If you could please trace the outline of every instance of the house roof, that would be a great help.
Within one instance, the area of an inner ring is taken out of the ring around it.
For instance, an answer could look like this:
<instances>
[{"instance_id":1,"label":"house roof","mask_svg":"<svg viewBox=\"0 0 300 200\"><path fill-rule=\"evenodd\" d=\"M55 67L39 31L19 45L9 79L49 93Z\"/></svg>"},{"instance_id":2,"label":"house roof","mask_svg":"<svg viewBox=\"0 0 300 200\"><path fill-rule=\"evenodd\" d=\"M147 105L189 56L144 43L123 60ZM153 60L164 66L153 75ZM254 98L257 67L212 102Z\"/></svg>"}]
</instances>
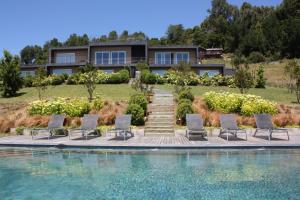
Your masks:
<instances>
[{"instance_id":1,"label":"house roof","mask_svg":"<svg viewBox=\"0 0 300 200\"><path fill-rule=\"evenodd\" d=\"M56 47L50 48L50 52L52 50L72 50L83 49L87 49L90 47L87 45L85 46L68 46Z\"/></svg>"},{"instance_id":2,"label":"house roof","mask_svg":"<svg viewBox=\"0 0 300 200\"><path fill-rule=\"evenodd\" d=\"M120 46L137 45L146 45L147 43L147 41L145 40L123 40L125 41L120 40L116 40L114 41L98 42L92 42L91 41L90 46Z\"/></svg>"},{"instance_id":3,"label":"house roof","mask_svg":"<svg viewBox=\"0 0 300 200\"><path fill-rule=\"evenodd\" d=\"M184 48L189 49L187 48L191 49L194 48L198 48L198 46L192 45L154 45L147 47L150 49L173 49Z\"/></svg>"}]
</instances>

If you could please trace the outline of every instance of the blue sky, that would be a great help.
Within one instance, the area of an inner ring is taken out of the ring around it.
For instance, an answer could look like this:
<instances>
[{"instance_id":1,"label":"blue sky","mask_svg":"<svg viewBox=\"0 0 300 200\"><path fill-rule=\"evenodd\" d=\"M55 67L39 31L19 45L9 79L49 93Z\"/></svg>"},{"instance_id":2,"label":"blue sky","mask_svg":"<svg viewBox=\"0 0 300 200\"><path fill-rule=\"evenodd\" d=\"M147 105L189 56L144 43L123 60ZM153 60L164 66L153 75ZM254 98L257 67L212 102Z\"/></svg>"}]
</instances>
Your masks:
<instances>
[{"instance_id":1,"label":"blue sky","mask_svg":"<svg viewBox=\"0 0 300 200\"><path fill-rule=\"evenodd\" d=\"M0 38L0 51L6 49L15 54L19 53L22 48L27 45L35 45L33 44L43 45L46 41L55 37L63 41L72 33L82 34L85 33L92 37L106 34L112 30L117 30L119 34L125 29L130 32L139 31L143 31L150 37L160 37L164 35L169 24L182 24L186 27L192 27L201 23L206 16L211 4L210 0L113 0L51 0L1 0L0 5L0 17L1 21ZM248 2L254 5L276 6L283 0L248 0ZM228 0L229 3L240 6L245 1L241 0Z\"/></svg>"}]
</instances>

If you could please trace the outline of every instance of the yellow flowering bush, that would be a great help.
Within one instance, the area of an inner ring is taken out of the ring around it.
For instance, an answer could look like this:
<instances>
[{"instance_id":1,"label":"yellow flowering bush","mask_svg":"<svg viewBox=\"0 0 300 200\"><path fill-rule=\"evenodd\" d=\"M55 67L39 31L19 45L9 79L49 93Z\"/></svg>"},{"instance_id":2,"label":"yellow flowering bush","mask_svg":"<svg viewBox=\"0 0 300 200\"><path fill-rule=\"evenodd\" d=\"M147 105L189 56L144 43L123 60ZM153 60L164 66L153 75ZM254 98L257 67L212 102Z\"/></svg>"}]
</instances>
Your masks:
<instances>
[{"instance_id":1,"label":"yellow flowering bush","mask_svg":"<svg viewBox=\"0 0 300 200\"><path fill-rule=\"evenodd\" d=\"M61 114L65 114L71 117L80 117L87 113L91 110L91 106L87 100L77 99L73 99L57 98L53 100L49 100L35 101L30 104L28 108L28 113L31 115L42 115Z\"/></svg>"},{"instance_id":2,"label":"yellow flowering bush","mask_svg":"<svg viewBox=\"0 0 300 200\"><path fill-rule=\"evenodd\" d=\"M262 113L275 114L277 113L276 103L263 99L259 96L246 94L240 94L225 92L216 92L210 91L212 92L206 92L204 95L204 99L209 109L219 111L225 113L239 113L246 116L250 116L254 114Z\"/></svg>"}]
</instances>

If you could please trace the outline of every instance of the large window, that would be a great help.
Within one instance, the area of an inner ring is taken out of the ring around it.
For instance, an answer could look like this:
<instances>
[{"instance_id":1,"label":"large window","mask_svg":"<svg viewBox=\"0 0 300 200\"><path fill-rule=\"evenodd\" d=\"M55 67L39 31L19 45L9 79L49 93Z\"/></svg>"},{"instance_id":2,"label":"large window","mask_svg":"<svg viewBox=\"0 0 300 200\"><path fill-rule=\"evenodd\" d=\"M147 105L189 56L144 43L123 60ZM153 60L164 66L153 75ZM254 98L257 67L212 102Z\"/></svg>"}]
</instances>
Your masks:
<instances>
[{"instance_id":1,"label":"large window","mask_svg":"<svg viewBox=\"0 0 300 200\"><path fill-rule=\"evenodd\" d=\"M53 69L52 74L59 75L66 74L71 75L72 73L72 69Z\"/></svg>"},{"instance_id":2,"label":"large window","mask_svg":"<svg viewBox=\"0 0 300 200\"><path fill-rule=\"evenodd\" d=\"M59 53L57 54L56 55L56 63L63 64L71 63L75 63L75 53Z\"/></svg>"},{"instance_id":3,"label":"large window","mask_svg":"<svg viewBox=\"0 0 300 200\"><path fill-rule=\"evenodd\" d=\"M164 65L171 64L171 53L169 52L156 52L155 55L155 64L160 64Z\"/></svg>"},{"instance_id":4,"label":"large window","mask_svg":"<svg viewBox=\"0 0 300 200\"><path fill-rule=\"evenodd\" d=\"M189 62L189 53L187 52L177 52L175 55L175 64L179 64L182 60L183 61L187 63Z\"/></svg>"},{"instance_id":5,"label":"large window","mask_svg":"<svg viewBox=\"0 0 300 200\"><path fill-rule=\"evenodd\" d=\"M126 62L126 52L124 51L111 51L113 52L108 51L104 51L102 52L96 52L95 55L95 64L105 65L106 64L125 64Z\"/></svg>"},{"instance_id":6,"label":"large window","mask_svg":"<svg viewBox=\"0 0 300 200\"><path fill-rule=\"evenodd\" d=\"M125 59L126 55L125 57L126 52L124 51L113 51L112 53L111 51L112 60L112 64L125 64Z\"/></svg>"},{"instance_id":7,"label":"large window","mask_svg":"<svg viewBox=\"0 0 300 200\"><path fill-rule=\"evenodd\" d=\"M96 52L95 55L95 63L98 64L109 64L110 62L110 52L108 51L104 51L102 52Z\"/></svg>"}]
</instances>

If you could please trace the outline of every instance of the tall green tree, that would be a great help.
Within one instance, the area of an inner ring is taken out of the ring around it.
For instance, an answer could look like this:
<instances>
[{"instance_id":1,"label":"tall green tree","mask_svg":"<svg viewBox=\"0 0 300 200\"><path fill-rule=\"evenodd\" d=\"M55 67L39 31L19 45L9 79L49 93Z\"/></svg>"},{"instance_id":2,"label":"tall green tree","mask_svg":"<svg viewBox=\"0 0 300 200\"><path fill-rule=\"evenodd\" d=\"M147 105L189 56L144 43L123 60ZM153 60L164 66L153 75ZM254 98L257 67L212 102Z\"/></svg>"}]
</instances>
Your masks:
<instances>
[{"instance_id":1,"label":"tall green tree","mask_svg":"<svg viewBox=\"0 0 300 200\"><path fill-rule=\"evenodd\" d=\"M35 77L34 75L33 85L37 91L39 100L42 100L43 95L47 88L48 84L47 79L46 81L47 74L46 70L42 67L39 67L36 72Z\"/></svg>"},{"instance_id":2,"label":"tall green tree","mask_svg":"<svg viewBox=\"0 0 300 200\"><path fill-rule=\"evenodd\" d=\"M178 24L176 25L169 25L169 26L166 33L167 37L167 40L169 44L180 44L184 43L184 36L185 32L184 28L182 24Z\"/></svg>"},{"instance_id":3,"label":"tall green tree","mask_svg":"<svg viewBox=\"0 0 300 200\"><path fill-rule=\"evenodd\" d=\"M83 77L84 86L86 87L88 94L88 98L89 102L92 102L93 98L93 94L95 89L96 89L97 71L91 64L86 64L86 65L83 70L84 72L82 77Z\"/></svg>"},{"instance_id":4,"label":"tall green tree","mask_svg":"<svg viewBox=\"0 0 300 200\"><path fill-rule=\"evenodd\" d=\"M29 45L25 47L21 50L20 56L21 54L21 63L24 64L28 65L29 64L44 64L46 62L47 58L47 57L44 53L42 47L38 46L39 45L29 46Z\"/></svg>"},{"instance_id":5,"label":"tall green tree","mask_svg":"<svg viewBox=\"0 0 300 200\"><path fill-rule=\"evenodd\" d=\"M236 71L234 77L234 81L237 88L239 88L241 94L247 93L248 90L253 86L254 82L253 76L252 75L247 64L242 65L236 66Z\"/></svg>"},{"instance_id":6,"label":"tall green tree","mask_svg":"<svg viewBox=\"0 0 300 200\"><path fill-rule=\"evenodd\" d=\"M4 50L3 54L3 58L0 61L0 80L2 95L4 97L8 97L15 96L17 92L22 86L22 80L20 76L20 60L18 56L14 56L9 53L8 51Z\"/></svg>"},{"instance_id":7,"label":"tall green tree","mask_svg":"<svg viewBox=\"0 0 300 200\"><path fill-rule=\"evenodd\" d=\"M118 35L116 31L111 31L108 36L108 40L112 40L110 41L114 40L117 40L118 39Z\"/></svg>"},{"instance_id":8,"label":"tall green tree","mask_svg":"<svg viewBox=\"0 0 300 200\"><path fill-rule=\"evenodd\" d=\"M121 34L119 38L121 40L127 40L129 36L129 34L127 30L124 30Z\"/></svg>"},{"instance_id":9,"label":"tall green tree","mask_svg":"<svg viewBox=\"0 0 300 200\"><path fill-rule=\"evenodd\" d=\"M80 36L74 33L75 34L71 34L67 40L65 41L64 45L67 46L79 46L88 45L89 43L89 36L88 38L87 34L82 34L84 35Z\"/></svg>"}]
</instances>

